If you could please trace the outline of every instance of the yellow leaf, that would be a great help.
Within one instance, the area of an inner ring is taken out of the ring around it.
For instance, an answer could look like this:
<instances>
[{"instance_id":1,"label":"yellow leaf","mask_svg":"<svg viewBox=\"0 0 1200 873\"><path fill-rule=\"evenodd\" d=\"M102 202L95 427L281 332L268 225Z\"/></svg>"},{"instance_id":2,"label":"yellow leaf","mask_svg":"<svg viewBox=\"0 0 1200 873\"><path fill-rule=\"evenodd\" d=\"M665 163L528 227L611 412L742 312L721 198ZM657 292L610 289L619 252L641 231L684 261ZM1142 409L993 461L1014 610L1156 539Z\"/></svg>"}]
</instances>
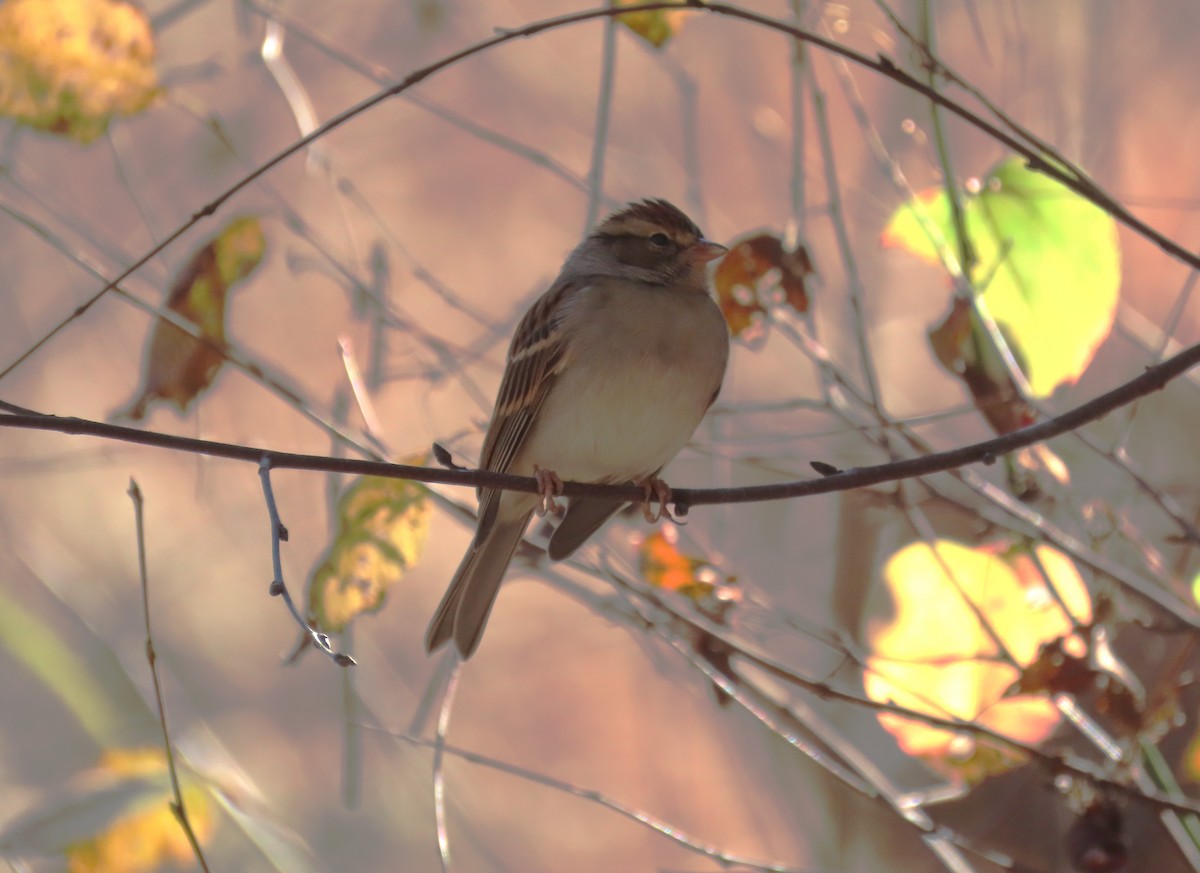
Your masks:
<instances>
[{"instance_id":1,"label":"yellow leaf","mask_svg":"<svg viewBox=\"0 0 1200 873\"><path fill-rule=\"evenodd\" d=\"M419 559L427 538L432 509L426 489L418 483L382 477L362 477L347 489L339 502L337 531L333 544L318 562L310 576L308 589L309 613L315 623L325 632L338 633L359 614L376 612L383 607L388 592Z\"/></svg>"},{"instance_id":2,"label":"yellow leaf","mask_svg":"<svg viewBox=\"0 0 1200 873\"><path fill-rule=\"evenodd\" d=\"M0 838L0 847L17 855L28 854L65 856L70 873L144 873L158 868L165 862L187 863L195 857L185 834L170 807L173 796L163 749L153 748L106 750L97 766L75 777L6 827ZM195 835L202 846L211 840L216 821L209 794L186 770L180 772L182 799Z\"/></svg>"},{"instance_id":3,"label":"yellow leaf","mask_svg":"<svg viewBox=\"0 0 1200 873\"><path fill-rule=\"evenodd\" d=\"M149 798L134 812L119 819L93 838L76 844L67 850L69 873L140 873L154 870L167 861L183 864L194 859L194 853L185 833L170 807L173 796L167 786L160 794ZM155 748L129 750L111 750L103 755L100 768L123 778L166 774L167 766L163 750ZM209 841L215 826L215 820L208 796L198 785L184 783L181 793L191 826L201 846Z\"/></svg>"},{"instance_id":4,"label":"yellow leaf","mask_svg":"<svg viewBox=\"0 0 1200 873\"><path fill-rule=\"evenodd\" d=\"M8 0L0 5L0 113L38 130L65 136L85 144L103 134L114 116L135 114L146 108L160 92L154 68L156 49L149 21L138 5L120 0Z\"/></svg>"},{"instance_id":5,"label":"yellow leaf","mask_svg":"<svg viewBox=\"0 0 1200 873\"><path fill-rule=\"evenodd\" d=\"M1040 645L1061 638L1082 647L1082 641L1070 638L1077 626L1091 621L1091 603L1086 587L1070 559L1047 545L1036 546L1036 562L1025 552L1008 553L1003 543L975 548L944 540L933 544L913 543L890 557L882 573L888 599L867 610L866 637L872 652L864 680L867 697L931 715L977 722L1019 741L1033 744L1045 739L1058 723L1059 713L1047 694L1004 696L1021 671L1003 658L1007 652L1022 669L1036 660ZM909 754L921 757L934 767L971 781L1015 763L1020 759L1004 747L989 748L966 735L931 726L891 713L880 713L879 721ZM1067 608L1060 607L1055 591Z\"/></svg>"},{"instance_id":6,"label":"yellow leaf","mask_svg":"<svg viewBox=\"0 0 1200 873\"><path fill-rule=\"evenodd\" d=\"M977 259L971 274L981 299L1019 358L1035 397L1048 397L1060 384L1076 382L1110 331L1114 320L1121 280L1120 259L1116 223L1106 212L1043 173L1029 167L1024 158L1010 157L997 164L975 189L961 196L965 230ZM950 202L944 190L932 188L895 212L883 234L883 243L903 248L922 259L936 261L938 254L922 218L955 250L956 234ZM956 357L960 350L944 343L937 353L952 372L959 373L959 362L944 360L948 351ZM962 349L964 367L980 357L977 349Z\"/></svg>"},{"instance_id":7,"label":"yellow leaf","mask_svg":"<svg viewBox=\"0 0 1200 873\"><path fill-rule=\"evenodd\" d=\"M660 48L679 31L687 17L694 13L694 10L682 10L661 9L657 10L624 13L617 16L617 20L647 42L656 48ZM620 6L636 5L645 0L616 0L615 5Z\"/></svg>"}]
</instances>

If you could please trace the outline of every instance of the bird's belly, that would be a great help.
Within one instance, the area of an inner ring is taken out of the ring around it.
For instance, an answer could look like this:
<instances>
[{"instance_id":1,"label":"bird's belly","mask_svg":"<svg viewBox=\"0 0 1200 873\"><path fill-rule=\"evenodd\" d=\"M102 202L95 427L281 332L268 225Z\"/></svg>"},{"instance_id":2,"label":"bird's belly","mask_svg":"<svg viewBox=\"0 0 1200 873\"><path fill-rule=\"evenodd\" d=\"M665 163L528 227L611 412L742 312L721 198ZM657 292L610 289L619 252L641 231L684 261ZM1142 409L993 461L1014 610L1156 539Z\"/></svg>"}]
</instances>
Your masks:
<instances>
[{"instance_id":1,"label":"bird's belly","mask_svg":"<svg viewBox=\"0 0 1200 873\"><path fill-rule=\"evenodd\" d=\"M662 468L685 446L706 410L716 386L689 370L685 362L675 361L675 366L664 369L660 360L656 366L641 355L600 373L584 374L569 367L559 378L538 415L537 423L510 470L517 473L532 474L534 465L556 472L563 480L620 482L647 476Z\"/></svg>"}]
</instances>

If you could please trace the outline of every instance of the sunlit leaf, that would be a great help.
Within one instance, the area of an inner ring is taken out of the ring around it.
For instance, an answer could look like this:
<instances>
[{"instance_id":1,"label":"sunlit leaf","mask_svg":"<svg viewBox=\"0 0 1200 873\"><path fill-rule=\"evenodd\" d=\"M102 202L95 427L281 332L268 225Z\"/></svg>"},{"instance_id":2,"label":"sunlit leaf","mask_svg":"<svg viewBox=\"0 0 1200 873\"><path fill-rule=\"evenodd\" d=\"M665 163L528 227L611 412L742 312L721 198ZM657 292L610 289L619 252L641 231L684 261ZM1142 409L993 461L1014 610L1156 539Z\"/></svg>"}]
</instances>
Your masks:
<instances>
[{"instance_id":1,"label":"sunlit leaf","mask_svg":"<svg viewBox=\"0 0 1200 873\"><path fill-rule=\"evenodd\" d=\"M1023 550L1010 550L1003 543L974 548L943 539L932 546L914 542L890 557L883 571L884 595L869 606L865 618L865 638L871 648L864 684L869 698L931 715L975 721L1023 743L1038 743L1057 726L1060 714L1046 693L1004 696L1019 678L1020 670L1003 660L997 642L1023 667L1034 662L1043 643L1063 638L1080 653L1084 642L1070 635L1092 617L1089 593L1070 559L1047 545L1036 546L1036 560ZM1020 761L1010 750L998 746L989 748L967 736L890 713L880 713L880 722L909 754L919 756L938 769L971 782Z\"/></svg>"},{"instance_id":2,"label":"sunlit leaf","mask_svg":"<svg viewBox=\"0 0 1200 873\"><path fill-rule=\"evenodd\" d=\"M54 787L37 802L0 824L0 857L64 856L70 846L84 845L148 801L156 808L166 808L169 781L160 749L161 725L106 640L99 638L88 624L73 618L64 626L69 608L62 600L49 612L16 595L20 585L5 593L0 585L0 645L18 669L22 667L66 708L99 746L110 750L98 765ZM259 791L217 746L217 753L193 742L188 756L174 750L186 808L197 816L198 832L208 839L208 803L216 799L280 873L310 873L318 868L297 862L308 854L301 837L283 832L266 810L248 811ZM274 841L260 835L273 829L280 834ZM199 786L208 794L204 798L192 796ZM194 870L194 862L184 860L181 867ZM64 869L62 864L47 869Z\"/></svg>"},{"instance_id":3,"label":"sunlit leaf","mask_svg":"<svg viewBox=\"0 0 1200 873\"><path fill-rule=\"evenodd\" d=\"M8 0L0 5L0 113L30 127L87 143L104 133L114 116L135 114L146 108L160 92L154 67L156 48L149 20L139 5L121 0Z\"/></svg>"},{"instance_id":4,"label":"sunlit leaf","mask_svg":"<svg viewBox=\"0 0 1200 873\"><path fill-rule=\"evenodd\" d=\"M123 778L153 777L163 781L161 790L145 799L136 809L116 820L102 832L69 848L67 853L70 873L138 873L154 870L169 860L181 865L194 860L194 852L180 823L169 806L173 796L165 779L167 764L162 749L114 750L103 755L100 768ZM202 846L210 840L216 822L209 796L201 786L184 781L181 786L181 795L193 832Z\"/></svg>"},{"instance_id":5,"label":"sunlit leaf","mask_svg":"<svg viewBox=\"0 0 1200 873\"><path fill-rule=\"evenodd\" d=\"M116 416L138 420L143 418L150 402L172 401L183 413L198 395L212 384L224 361L228 295L235 287L254 272L265 254L265 239L258 217L244 216L232 220L215 236L195 253L175 280L167 299L166 307L199 327L207 341L201 341L162 319L156 320L144 355L142 385L136 398Z\"/></svg>"},{"instance_id":6,"label":"sunlit leaf","mask_svg":"<svg viewBox=\"0 0 1200 873\"><path fill-rule=\"evenodd\" d=\"M779 237L768 233L760 233L735 242L716 267L713 279L718 301L732 335L738 338L763 321L771 305L785 305L798 313L807 312L809 304L806 282L814 269L804 246L790 252Z\"/></svg>"},{"instance_id":7,"label":"sunlit leaf","mask_svg":"<svg viewBox=\"0 0 1200 873\"><path fill-rule=\"evenodd\" d=\"M432 509L426 488L417 483L384 477L362 477L348 488L339 501L337 531L333 544L317 563L309 578L308 599L310 616L322 630L332 633L342 632L348 623L361 614L377 612L384 604L389 591L419 559L427 538Z\"/></svg>"},{"instance_id":8,"label":"sunlit leaf","mask_svg":"<svg viewBox=\"0 0 1200 873\"><path fill-rule=\"evenodd\" d=\"M141 873L157 869L167 861L185 865L195 858L190 843L168 804L173 799L164 752L158 748L108 750L96 767L77 776L10 823L0 835L0 850L17 855L65 855L70 873ZM202 846L210 841L216 824L211 799L204 787L190 778L186 770L181 773L181 792L192 828Z\"/></svg>"},{"instance_id":9,"label":"sunlit leaf","mask_svg":"<svg viewBox=\"0 0 1200 873\"><path fill-rule=\"evenodd\" d=\"M1023 159L1011 157L998 165L973 191L962 195L966 231L978 260L970 274L989 313L1014 347L1035 396L1046 397L1062 384L1077 381L1112 328L1120 283L1120 259L1115 222L1105 212L1045 175L1028 169ZM937 261L938 251L916 215L920 209L954 252L958 250L949 199L942 189L929 190L895 212L884 231L883 241L931 261ZM934 339L940 361L959 376L964 366L990 366L976 347L960 358L963 336L972 336L978 328L973 324L970 331L952 330L954 340Z\"/></svg>"},{"instance_id":10,"label":"sunlit leaf","mask_svg":"<svg viewBox=\"0 0 1200 873\"><path fill-rule=\"evenodd\" d=\"M697 579L696 571L707 564L703 560L684 556L671 538L660 530L644 538L638 553L640 573L647 582L655 587L686 594L690 596L711 590L711 583L706 584Z\"/></svg>"},{"instance_id":11,"label":"sunlit leaf","mask_svg":"<svg viewBox=\"0 0 1200 873\"><path fill-rule=\"evenodd\" d=\"M657 10L624 13L617 16L617 20L647 42L657 48L661 47L679 31L687 17L694 14L694 10L682 10L661 9ZM615 6L627 6L636 5L644 0L616 0Z\"/></svg>"}]
</instances>

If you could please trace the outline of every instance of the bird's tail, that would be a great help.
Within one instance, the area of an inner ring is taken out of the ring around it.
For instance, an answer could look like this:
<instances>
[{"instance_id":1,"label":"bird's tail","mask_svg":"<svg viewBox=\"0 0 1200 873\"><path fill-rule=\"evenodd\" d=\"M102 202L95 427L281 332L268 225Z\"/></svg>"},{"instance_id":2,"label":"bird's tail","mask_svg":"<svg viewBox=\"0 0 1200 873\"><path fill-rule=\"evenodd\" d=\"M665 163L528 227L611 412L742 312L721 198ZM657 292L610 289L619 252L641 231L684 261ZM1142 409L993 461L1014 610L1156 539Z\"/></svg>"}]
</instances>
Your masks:
<instances>
[{"instance_id":1,"label":"bird's tail","mask_svg":"<svg viewBox=\"0 0 1200 873\"><path fill-rule=\"evenodd\" d=\"M453 639L460 656L465 660L471 656L477 648L506 570L523 535L531 515L531 511L514 518L498 517L482 541L471 546L454 576L429 626L425 639L426 651L433 652Z\"/></svg>"}]
</instances>

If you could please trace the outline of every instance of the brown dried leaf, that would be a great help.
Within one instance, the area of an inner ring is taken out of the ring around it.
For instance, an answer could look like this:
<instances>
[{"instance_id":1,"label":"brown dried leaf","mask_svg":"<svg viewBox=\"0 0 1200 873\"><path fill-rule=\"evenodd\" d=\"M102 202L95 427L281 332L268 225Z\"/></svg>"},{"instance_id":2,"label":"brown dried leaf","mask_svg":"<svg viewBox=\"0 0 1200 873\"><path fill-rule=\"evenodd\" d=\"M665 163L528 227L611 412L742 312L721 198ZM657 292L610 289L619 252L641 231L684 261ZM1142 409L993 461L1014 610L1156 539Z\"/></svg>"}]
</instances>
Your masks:
<instances>
[{"instance_id":1,"label":"brown dried leaf","mask_svg":"<svg viewBox=\"0 0 1200 873\"><path fill-rule=\"evenodd\" d=\"M930 330L928 336L936 356L945 368L963 379L980 411L998 434L1006 434L1033 423L1037 417L1033 408L1027 403L985 334L976 314L967 301L956 298L949 313L943 322Z\"/></svg>"},{"instance_id":2,"label":"brown dried leaf","mask_svg":"<svg viewBox=\"0 0 1200 873\"><path fill-rule=\"evenodd\" d=\"M760 233L735 242L714 271L714 283L718 300L732 335L738 337L766 316L769 306L776 303L787 305L798 313L807 312L809 303L805 279L815 271L804 245L789 252L779 237L768 233Z\"/></svg>"},{"instance_id":3,"label":"brown dried leaf","mask_svg":"<svg viewBox=\"0 0 1200 873\"><path fill-rule=\"evenodd\" d=\"M233 220L195 254L173 282L166 307L199 327L205 340L198 339L164 320L156 320L144 356L142 386L137 397L116 416L138 420L143 418L150 403L161 400L173 402L183 413L198 395L211 385L225 359L224 349L228 294L232 288L249 276L260 264L265 252L265 239L258 217L244 216Z\"/></svg>"}]
</instances>

